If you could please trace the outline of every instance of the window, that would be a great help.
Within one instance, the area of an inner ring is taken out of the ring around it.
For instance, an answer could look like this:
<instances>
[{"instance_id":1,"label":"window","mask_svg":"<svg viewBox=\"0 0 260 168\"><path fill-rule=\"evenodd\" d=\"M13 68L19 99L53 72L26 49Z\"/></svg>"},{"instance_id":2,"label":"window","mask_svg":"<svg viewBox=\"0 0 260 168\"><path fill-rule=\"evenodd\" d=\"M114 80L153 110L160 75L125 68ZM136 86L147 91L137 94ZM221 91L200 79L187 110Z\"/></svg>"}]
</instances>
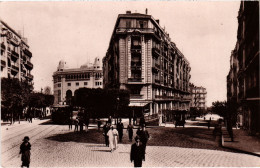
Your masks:
<instances>
[{"instance_id":1,"label":"window","mask_svg":"<svg viewBox=\"0 0 260 168\"><path fill-rule=\"evenodd\" d=\"M71 83L67 83L67 86L71 86Z\"/></svg>"},{"instance_id":2,"label":"window","mask_svg":"<svg viewBox=\"0 0 260 168\"><path fill-rule=\"evenodd\" d=\"M58 87L61 87L61 84L58 84Z\"/></svg>"},{"instance_id":3,"label":"window","mask_svg":"<svg viewBox=\"0 0 260 168\"><path fill-rule=\"evenodd\" d=\"M79 84L80 83L76 82L76 86L79 86Z\"/></svg>"},{"instance_id":4,"label":"window","mask_svg":"<svg viewBox=\"0 0 260 168\"><path fill-rule=\"evenodd\" d=\"M131 22L132 21L128 20L126 22L126 28L131 28Z\"/></svg>"},{"instance_id":5,"label":"window","mask_svg":"<svg viewBox=\"0 0 260 168\"><path fill-rule=\"evenodd\" d=\"M88 85L88 82L84 82L84 85Z\"/></svg>"}]
</instances>

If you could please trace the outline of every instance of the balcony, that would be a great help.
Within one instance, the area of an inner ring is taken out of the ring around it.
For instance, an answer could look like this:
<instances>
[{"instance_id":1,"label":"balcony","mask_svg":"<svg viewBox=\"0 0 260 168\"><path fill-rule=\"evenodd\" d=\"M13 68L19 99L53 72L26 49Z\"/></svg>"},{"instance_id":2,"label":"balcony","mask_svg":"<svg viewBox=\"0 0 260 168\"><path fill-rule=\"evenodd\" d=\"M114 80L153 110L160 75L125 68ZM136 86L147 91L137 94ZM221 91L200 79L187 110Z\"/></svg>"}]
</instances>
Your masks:
<instances>
[{"instance_id":1,"label":"balcony","mask_svg":"<svg viewBox=\"0 0 260 168\"><path fill-rule=\"evenodd\" d=\"M128 78L128 82L142 82L142 79L144 78Z\"/></svg>"},{"instance_id":2,"label":"balcony","mask_svg":"<svg viewBox=\"0 0 260 168\"><path fill-rule=\"evenodd\" d=\"M1 50L3 50L3 52L6 48L6 47L2 41L1 46Z\"/></svg>"},{"instance_id":3,"label":"balcony","mask_svg":"<svg viewBox=\"0 0 260 168\"><path fill-rule=\"evenodd\" d=\"M28 59L25 64L26 68L29 69L33 69L33 65Z\"/></svg>"},{"instance_id":4,"label":"balcony","mask_svg":"<svg viewBox=\"0 0 260 168\"><path fill-rule=\"evenodd\" d=\"M148 34L154 33L154 29L150 28L131 28L123 27L119 27L116 29L116 33L119 34L123 34L137 32L141 33Z\"/></svg>"},{"instance_id":5,"label":"balcony","mask_svg":"<svg viewBox=\"0 0 260 168\"><path fill-rule=\"evenodd\" d=\"M19 55L16 51L12 50L11 52L11 56L12 60L16 61L19 57Z\"/></svg>"},{"instance_id":6,"label":"balcony","mask_svg":"<svg viewBox=\"0 0 260 168\"><path fill-rule=\"evenodd\" d=\"M142 52L141 53L141 48L139 49L131 48L131 53L134 54L141 54Z\"/></svg>"},{"instance_id":7,"label":"balcony","mask_svg":"<svg viewBox=\"0 0 260 168\"><path fill-rule=\"evenodd\" d=\"M19 73L19 67L15 65L11 65L12 70L11 68L11 70L17 73L18 71Z\"/></svg>"},{"instance_id":8,"label":"balcony","mask_svg":"<svg viewBox=\"0 0 260 168\"><path fill-rule=\"evenodd\" d=\"M1 59L1 67L6 67L6 61Z\"/></svg>"},{"instance_id":9,"label":"balcony","mask_svg":"<svg viewBox=\"0 0 260 168\"><path fill-rule=\"evenodd\" d=\"M143 97L143 95L137 94L130 94L130 99L142 99Z\"/></svg>"},{"instance_id":10,"label":"balcony","mask_svg":"<svg viewBox=\"0 0 260 168\"><path fill-rule=\"evenodd\" d=\"M160 56L160 50L156 48L152 48L152 55L157 58Z\"/></svg>"},{"instance_id":11,"label":"balcony","mask_svg":"<svg viewBox=\"0 0 260 168\"><path fill-rule=\"evenodd\" d=\"M27 49L22 50L24 51L24 54L30 57L32 57L32 53Z\"/></svg>"},{"instance_id":12,"label":"balcony","mask_svg":"<svg viewBox=\"0 0 260 168\"><path fill-rule=\"evenodd\" d=\"M174 99L174 96L160 95L155 95L155 98L158 99Z\"/></svg>"},{"instance_id":13,"label":"balcony","mask_svg":"<svg viewBox=\"0 0 260 168\"><path fill-rule=\"evenodd\" d=\"M142 66L138 65L132 65L131 68L131 70L137 71L141 71L142 70Z\"/></svg>"},{"instance_id":14,"label":"balcony","mask_svg":"<svg viewBox=\"0 0 260 168\"><path fill-rule=\"evenodd\" d=\"M30 74L27 74L27 77L32 80L34 76Z\"/></svg>"}]
</instances>

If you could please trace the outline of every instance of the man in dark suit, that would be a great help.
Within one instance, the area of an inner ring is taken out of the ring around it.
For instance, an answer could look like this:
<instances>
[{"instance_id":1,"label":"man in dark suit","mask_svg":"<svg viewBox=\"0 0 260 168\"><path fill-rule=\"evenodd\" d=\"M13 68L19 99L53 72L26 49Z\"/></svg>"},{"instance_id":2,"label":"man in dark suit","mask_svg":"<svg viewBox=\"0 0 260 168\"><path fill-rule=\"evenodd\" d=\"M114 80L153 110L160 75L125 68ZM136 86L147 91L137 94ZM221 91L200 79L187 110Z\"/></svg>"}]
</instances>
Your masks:
<instances>
[{"instance_id":1,"label":"man in dark suit","mask_svg":"<svg viewBox=\"0 0 260 168\"><path fill-rule=\"evenodd\" d=\"M109 143L107 134L110 129L110 127L107 121L106 123L103 127L103 134L105 138L105 142L106 146L109 146Z\"/></svg>"},{"instance_id":2,"label":"man in dark suit","mask_svg":"<svg viewBox=\"0 0 260 168\"><path fill-rule=\"evenodd\" d=\"M123 132L124 126L122 122L121 123L121 118L119 122L117 125L117 129L119 136L119 142L122 142Z\"/></svg>"},{"instance_id":3,"label":"man in dark suit","mask_svg":"<svg viewBox=\"0 0 260 168\"><path fill-rule=\"evenodd\" d=\"M140 138L138 135L135 139L136 142L134 144L133 143L131 147L130 160L131 162L134 161L134 167L142 167L142 161L145 161L145 155L142 144L141 143Z\"/></svg>"},{"instance_id":4,"label":"man in dark suit","mask_svg":"<svg viewBox=\"0 0 260 168\"><path fill-rule=\"evenodd\" d=\"M146 126L144 125L143 124L142 129L139 134L140 134L140 139L142 143L144 150L145 153L146 151L146 146L148 139L149 141L150 136L147 130L146 131Z\"/></svg>"}]
</instances>

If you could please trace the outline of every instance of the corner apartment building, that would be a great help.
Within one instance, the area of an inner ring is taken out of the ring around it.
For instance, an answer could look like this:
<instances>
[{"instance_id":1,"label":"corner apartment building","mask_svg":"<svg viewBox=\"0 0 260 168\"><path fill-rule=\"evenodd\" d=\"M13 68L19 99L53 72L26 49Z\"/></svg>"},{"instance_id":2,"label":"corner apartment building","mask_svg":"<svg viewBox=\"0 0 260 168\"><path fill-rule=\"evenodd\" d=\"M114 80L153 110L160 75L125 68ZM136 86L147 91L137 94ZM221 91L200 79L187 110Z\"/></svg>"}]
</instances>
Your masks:
<instances>
[{"instance_id":1,"label":"corner apartment building","mask_svg":"<svg viewBox=\"0 0 260 168\"><path fill-rule=\"evenodd\" d=\"M194 107L200 109L204 109L205 111L207 107L206 104L207 93L206 88L205 88L201 86L200 87L193 85L195 84L190 84L190 88L191 98L190 107Z\"/></svg>"},{"instance_id":2,"label":"corner apartment building","mask_svg":"<svg viewBox=\"0 0 260 168\"><path fill-rule=\"evenodd\" d=\"M259 93L260 95L259 82L259 1L242 1L240 7L238 14L238 19L237 42L235 48L232 52L230 59L230 69L229 73L227 77L227 100L236 102L238 105L238 121L240 122L240 126L248 131L249 133L254 134L260 133L260 100Z\"/></svg>"},{"instance_id":3,"label":"corner apartment building","mask_svg":"<svg viewBox=\"0 0 260 168\"><path fill-rule=\"evenodd\" d=\"M31 73L32 68L33 70L33 65L31 62L32 54L29 49L29 45L27 43L27 39L23 37L22 37L21 33L18 33L14 30L7 24L4 21L0 20L1 36L0 35L1 43L1 79L2 77L11 78L17 78L20 80L27 81L31 84L33 80L33 76Z\"/></svg>"},{"instance_id":4,"label":"corner apartment building","mask_svg":"<svg viewBox=\"0 0 260 168\"><path fill-rule=\"evenodd\" d=\"M103 88L103 77L102 64L99 58L95 58L95 60L93 64L92 63L88 63L84 64L79 68L68 68L67 64L66 62L62 60L60 61L56 72L53 73L54 89L54 105L63 104L69 104L69 102L74 94L75 96L75 91L80 88Z\"/></svg>"},{"instance_id":5,"label":"corner apartment building","mask_svg":"<svg viewBox=\"0 0 260 168\"><path fill-rule=\"evenodd\" d=\"M119 14L114 28L106 55L103 59L104 87L107 88L115 88L129 90L130 92L130 104L129 106L133 108L133 113L138 117L144 114L162 117L167 121L172 120L173 116L177 113L188 111L189 109L190 97L189 89L190 71L191 69L188 61L176 46L171 40L168 33L159 24L159 20L155 20L150 14L131 13L131 11L127 11L126 14Z\"/></svg>"}]
</instances>

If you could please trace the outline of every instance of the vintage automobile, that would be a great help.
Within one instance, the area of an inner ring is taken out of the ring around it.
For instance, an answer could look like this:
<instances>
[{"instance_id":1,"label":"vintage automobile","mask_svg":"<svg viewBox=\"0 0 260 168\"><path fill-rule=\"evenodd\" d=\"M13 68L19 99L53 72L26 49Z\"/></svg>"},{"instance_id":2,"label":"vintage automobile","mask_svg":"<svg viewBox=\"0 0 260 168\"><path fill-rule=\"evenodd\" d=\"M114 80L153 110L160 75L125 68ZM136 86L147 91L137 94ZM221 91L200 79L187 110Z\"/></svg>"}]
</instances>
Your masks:
<instances>
[{"instance_id":1,"label":"vintage automobile","mask_svg":"<svg viewBox=\"0 0 260 168\"><path fill-rule=\"evenodd\" d=\"M175 128L178 126L183 126L184 129L185 124L185 120L176 120L175 123Z\"/></svg>"}]
</instances>

